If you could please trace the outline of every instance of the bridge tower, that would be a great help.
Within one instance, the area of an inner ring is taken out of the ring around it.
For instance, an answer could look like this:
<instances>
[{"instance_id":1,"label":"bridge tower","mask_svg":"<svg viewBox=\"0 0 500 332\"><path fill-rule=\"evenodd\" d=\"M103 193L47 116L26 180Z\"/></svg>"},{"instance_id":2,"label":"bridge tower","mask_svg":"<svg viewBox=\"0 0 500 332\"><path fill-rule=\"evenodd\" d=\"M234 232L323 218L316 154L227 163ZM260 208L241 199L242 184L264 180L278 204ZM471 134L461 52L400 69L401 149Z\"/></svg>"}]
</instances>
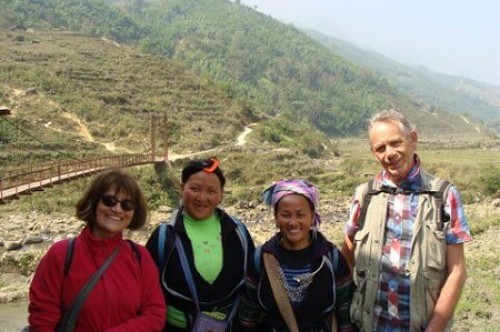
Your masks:
<instances>
[{"instance_id":1,"label":"bridge tower","mask_svg":"<svg viewBox=\"0 0 500 332\"><path fill-rule=\"evenodd\" d=\"M168 127L168 118L166 114L159 115L151 114L151 149L152 159L155 160L157 159L156 155L157 145L157 139L156 137L158 129L160 133L163 147L163 161L169 165L170 163L168 153L169 148L168 141L169 136Z\"/></svg>"}]
</instances>

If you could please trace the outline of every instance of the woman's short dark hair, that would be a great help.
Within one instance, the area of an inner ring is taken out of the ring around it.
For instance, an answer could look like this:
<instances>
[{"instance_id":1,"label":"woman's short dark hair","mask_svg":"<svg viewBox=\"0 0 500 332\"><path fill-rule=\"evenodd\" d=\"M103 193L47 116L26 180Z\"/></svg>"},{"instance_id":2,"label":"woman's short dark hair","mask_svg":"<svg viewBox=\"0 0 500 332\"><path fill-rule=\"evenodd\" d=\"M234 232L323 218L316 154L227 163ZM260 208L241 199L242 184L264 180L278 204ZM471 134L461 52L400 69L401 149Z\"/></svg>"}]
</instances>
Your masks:
<instances>
[{"instance_id":1,"label":"woman's short dark hair","mask_svg":"<svg viewBox=\"0 0 500 332\"><path fill-rule=\"evenodd\" d=\"M117 193L121 193L129 195L135 207L132 221L127 228L131 230L135 230L140 228L145 224L148 219L149 213L148 205L136 179L129 173L121 169L110 169L96 175L88 187L83 195L76 204L76 212L75 216L80 220L84 221L89 224L96 223L96 208L102 196L106 193L108 189L114 186Z\"/></svg>"},{"instance_id":2,"label":"woman's short dark hair","mask_svg":"<svg viewBox=\"0 0 500 332\"><path fill-rule=\"evenodd\" d=\"M189 177L194 174L203 171L215 174L219 179L222 189L224 186L226 181L222 171L219 166L219 161L216 157L212 157L208 159L202 159L192 160L183 168L181 176L181 183L184 184L188 181Z\"/></svg>"}]
</instances>

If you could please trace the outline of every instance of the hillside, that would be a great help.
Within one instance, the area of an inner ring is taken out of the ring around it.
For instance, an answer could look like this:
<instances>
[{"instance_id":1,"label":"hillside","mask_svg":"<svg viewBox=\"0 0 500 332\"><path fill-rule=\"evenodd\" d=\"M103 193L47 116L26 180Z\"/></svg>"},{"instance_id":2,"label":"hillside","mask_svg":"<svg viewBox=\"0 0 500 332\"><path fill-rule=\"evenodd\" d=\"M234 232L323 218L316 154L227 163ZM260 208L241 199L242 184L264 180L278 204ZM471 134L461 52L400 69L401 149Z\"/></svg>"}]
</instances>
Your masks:
<instances>
[{"instance_id":1,"label":"hillside","mask_svg":"<svg viewBox=\"0 0 500 332\"><path fill-rule=\"evenodd\" d=\"M0 87L0 104L9 107L13 112L12 116L1 118L0 125L2 136L2 158L9 158L8 152L28 155L37 150L54 155L59 152L70 155L75 152L79 155L105 153L110 144L114 144L119 152L146 152L150 150L151 114L168 116L169 143L177 149L206 149L234 139L245 123L249 122L236 102L209 80L198 77L177 62L140 53L131 48L103 38L90 38L82 35L57 32L27 32L22 30L0 31L0 73L2 80Z\"/></svg>"},{"instance_id":2,"label":"hillside","mask_svg":"<svg viewBox=\"0 0 500 332\"><path fill-rule=\"evenodd\" d=\"M330 137L356 135L364 131L367 118L374 112L382 108L397 107L405 111L421 130L431 133L470 133L472 128L459 117L447 116L393 87L386 78L366 68L353 64L292 26L283 24L240 3L223 0L206 0L188 1L184 0L152 1L111 0L105 1L67 0L62 7L54 0L39 2L0 0L0 26L6 28L12 26L40 29L59 29L67 31L77 31L134 45L146 52L180 61L199 75L208 77L222 87L227 95L239 100L251 110L256 110L271 116L278 114L293 122L303 122L312 125Z\"/></svg>"},{"instance_id":3,"label":"hillside","mask_svg":"<svg viewBox=\"0 0 500 332\"><path fill-rule=\"evenodd\" d=\"M399 63L384 56L371 51L366 51L348 42L327 36L319 32L310 30L303 30L310 36L352 62L372 69L385 77L400 90L407 93L415 99L437 107L450 113L464 115L477 122L481 122L500 133L500 87L462 77L440 74L423 67L414 67Z\"/></svg>"}]
</instances>

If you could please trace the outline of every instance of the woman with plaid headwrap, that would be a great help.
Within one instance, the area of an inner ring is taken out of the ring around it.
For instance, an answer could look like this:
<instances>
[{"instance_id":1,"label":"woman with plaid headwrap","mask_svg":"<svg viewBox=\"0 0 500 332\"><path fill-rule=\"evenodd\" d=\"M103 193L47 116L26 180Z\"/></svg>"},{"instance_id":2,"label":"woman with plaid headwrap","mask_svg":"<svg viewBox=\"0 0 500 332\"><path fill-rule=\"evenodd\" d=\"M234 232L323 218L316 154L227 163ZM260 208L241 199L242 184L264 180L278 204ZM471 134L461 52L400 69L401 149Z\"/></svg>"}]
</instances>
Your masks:
<instances>
[{"instance_id":1,"label":"woman with plaid headwrap","mask_svg":"<svg viewBox=\"0 0 500 332\"><path fill-rule=\"evenodd\" d=\"M277 182L263 192L263 201L273 208L278 232L261 247L256 250L254 274L248 273L246 287L240 311L240 319L243 329L249 331L292 331L296 332L357 331L356 327L350 322L349 309L354 289L354 285L349 267L337 248L318 231L321 219L318 213L319 192L317 188L308 181L292 179Z\"/></svg>"}]
</instances>

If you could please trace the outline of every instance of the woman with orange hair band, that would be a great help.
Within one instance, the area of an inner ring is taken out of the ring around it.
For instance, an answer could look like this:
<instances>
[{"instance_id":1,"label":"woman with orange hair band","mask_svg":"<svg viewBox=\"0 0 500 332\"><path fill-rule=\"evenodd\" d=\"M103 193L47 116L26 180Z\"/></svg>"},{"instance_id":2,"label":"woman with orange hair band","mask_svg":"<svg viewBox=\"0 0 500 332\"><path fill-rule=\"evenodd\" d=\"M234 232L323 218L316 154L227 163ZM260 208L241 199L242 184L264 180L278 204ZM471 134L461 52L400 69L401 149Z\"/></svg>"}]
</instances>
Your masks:
<instances>
[{"instance_id":1,"label":"woman with orange hair band","mask_svg":"<svg viewBox=\"0 0 500 332\"><path fill-rule=\"evenodd\" d=\"M220 167L220 161L215 158L190 161L184 168L181 175L181 187L182 205L179 210L173 213L170 224L163 224L154 230L146 246L157 264L160 272L160 279L167 304L167 324L164 330L169 332L184 331L208 331L221 332L237 330L235 320L238 311L241 293L243 289L247 268L251 266L254 249L253 242L249 233L241 221L229 215L218 207L222 199L226 180Z\"/></svg>"}]
</instances>

